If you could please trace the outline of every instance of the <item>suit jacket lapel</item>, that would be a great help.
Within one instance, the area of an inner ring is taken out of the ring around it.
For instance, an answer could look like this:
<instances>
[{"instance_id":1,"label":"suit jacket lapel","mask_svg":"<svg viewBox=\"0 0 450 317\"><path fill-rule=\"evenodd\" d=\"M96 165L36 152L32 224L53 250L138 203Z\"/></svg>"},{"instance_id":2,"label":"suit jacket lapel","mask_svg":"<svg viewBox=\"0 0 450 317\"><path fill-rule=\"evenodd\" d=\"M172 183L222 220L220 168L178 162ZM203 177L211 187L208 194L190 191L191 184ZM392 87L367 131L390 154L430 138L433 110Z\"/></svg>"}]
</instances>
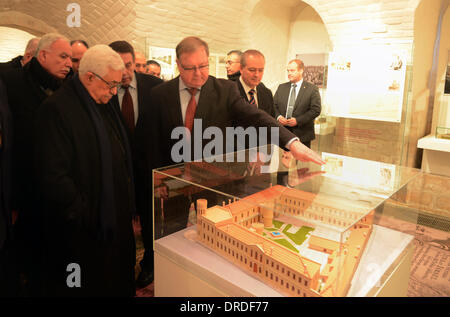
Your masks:
<instances>
[{"instance_id":1,"label":"suit jacket lapel","mask_svg":"<svg viewBox=\"0 0 450 317\"><path fill-rule=\"evenodd\" d=\"M139 118L142 114L143 107L144 103L144 92L146 88L143 86L143 82L140 77L140 73L139 75L136 71L135 73L137 85L137 89L138 105L138 116Z\"/></svg>"},{"instance_id":2,"label":"suit jacket lapel","mask_svg":"<svg viewBox=\"0 0 450 317\"><path fill-rule=\"evenodd\" d=\"M291 88L291 83L289 82L285 84L283 84L285 85L281 88L285 91L280 94L283 98L282 102L280 106L281 115L284 116L286 115L287 107L289 99Z\"/></svg>"},{"instance_id":3,"label":"suit jacket lapel","mask_svg":"<svg viewBox=\"0 0 450 317\"><path fill-rule=\"evenodd\" d=\"M303 80L303 81L297 96L294 108L294 110L301 105L301 102L304 97L306 89L307 89L305 80Z\"/></svg>"},{"instance_id":4,"label":"suit jacket lapel","mask_svg":"<svg viewBox=\"0 0 450 317\"><path fill-rule=\"evenodd\" d=\"M209 77L206 83L202 87L200 91L200 95L194 118L200 118L204 120L203 128L204 127L210 124L210 116L213 112L210 108L211 106L216 104L215 100L217 99L217 95L216 91L212 85L212 81L213 81L211 77Z\"/></svg>"},{"instance_id":5,"label":"suit jacket lapel","mask_svg":"<svg viewBox=\"0 0 450 317\"><path fill-rule=\"evenodd\" d=\"M166 103L158 106L166 107L169 114L168 119L172 121L173 126L184 126L183 122L181 108L180 100L179 83L179 76L170 82L170 87L167 87L169 91L166 96Z\"/></svg>"},{"instance_id":6,"label":"suit jacket lapel","mask_svg":"<svg viewBox=\"0 0 450 317\"><path fill-rule=\"evenodd\" d=\"M241 96L243 96L248 103L249 101L246 91L245 93L245 90L239 79L236 82L238 86Z\"/></svg>"}]
</instances>

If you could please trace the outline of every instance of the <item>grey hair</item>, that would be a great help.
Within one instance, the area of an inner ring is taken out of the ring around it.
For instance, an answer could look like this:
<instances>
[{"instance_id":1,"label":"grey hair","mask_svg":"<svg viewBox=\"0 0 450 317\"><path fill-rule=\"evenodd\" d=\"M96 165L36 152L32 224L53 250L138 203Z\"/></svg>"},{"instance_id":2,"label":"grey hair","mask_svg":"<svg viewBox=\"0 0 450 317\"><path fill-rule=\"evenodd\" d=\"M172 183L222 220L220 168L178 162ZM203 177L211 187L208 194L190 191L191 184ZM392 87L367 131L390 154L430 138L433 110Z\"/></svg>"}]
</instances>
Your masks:
<instances>
[{"instance_id":1,"label":"grey hair","mask_svg":"<svg viewBox=\"0 0 450 317\"><path fill-rule=\"evenodd\" d=\"M263 54L259 51L257 50L252 49L245 51L241 56L240 63L243 68L246 66L247 58L252 55L255 56L259 56L263 58L265 61L265 58Z\"/></svg>"},{"instance_id":2,"label":"grey hair","mask_svg":"<svg viewBox=\"0 0 450 317\"><path fill-rule=\"evenodd\" d=\"M125 67L122 59L119 54L107 45L100 44L90 47L84 54L81 60L79 68L79 73L80 77L89 72L93 72L100 76L104 76L108 73L109 69L122 71Z\"/></svg>"},{"instance_id":3,"label":"grey hair","mask_svg":"<svg viewBox=\"0 0 450 317\"><path fill-rule=\"evenodd\" d=\"M36 50L35 57L38 57L40 51L43 50L48 50L51 46L52 44L61 39L67 41L69 44L69 40L64 36L60 34L56 33L50 33L43 35L39 42Z\"/></svg>"},{"instance_id":4,"label":"grey hair","mask_svg":"<svg viewBox=\"0 0 450 317\"><path fill-rule=\"evenodd\" d=\"M25 49L24 54L25 56L28 52L29 53L33 56L35 55L35 53L37 50L38 45L41 39L36 37L29 40L27 44Z\"/></svg>"}]
</instances>

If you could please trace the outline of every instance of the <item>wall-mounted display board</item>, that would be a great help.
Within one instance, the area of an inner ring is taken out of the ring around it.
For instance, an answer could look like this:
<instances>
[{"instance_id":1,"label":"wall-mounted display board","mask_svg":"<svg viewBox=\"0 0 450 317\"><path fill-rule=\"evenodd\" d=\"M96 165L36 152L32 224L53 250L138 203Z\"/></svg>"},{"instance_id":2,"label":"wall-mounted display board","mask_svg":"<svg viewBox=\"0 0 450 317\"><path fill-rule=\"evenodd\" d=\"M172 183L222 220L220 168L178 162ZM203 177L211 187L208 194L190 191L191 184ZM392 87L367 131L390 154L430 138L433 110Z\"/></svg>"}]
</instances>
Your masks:
<instances>
[{"instance_id":1,"label":"wall-mounted display board","mask_svg":"<svg viewBox=\"0 0 450 317\"><path fill-rule=\"evenodd\" d=\"M359 50L347 52L331 52L328 61L328 77L325 103L328 105L328 115L339 117L394 122L401 122L406 69L406 54L401 52L395 52L383 50Z\"/></svg>"},{"instance_id":2,"label":"wall-mounted display board","mask_svg":"<svg viewBox=\"0 0 450 317\"><path fill-rule=\"evenodd\" d=\"M384 49L377 48L335 52L327 54L327 66L325 70L323 88L319 88L322 98L322 111L320 117L316 119L315 130L316 138L311 145L314 150L353 157L368 160L374 160L390 164L401 165L408 159L408 139L410 132L412 101L412 66L409 62L412 58L413 51L407 53L402 51L395 51L389 47Z\"/></svg>"}]
</instances>

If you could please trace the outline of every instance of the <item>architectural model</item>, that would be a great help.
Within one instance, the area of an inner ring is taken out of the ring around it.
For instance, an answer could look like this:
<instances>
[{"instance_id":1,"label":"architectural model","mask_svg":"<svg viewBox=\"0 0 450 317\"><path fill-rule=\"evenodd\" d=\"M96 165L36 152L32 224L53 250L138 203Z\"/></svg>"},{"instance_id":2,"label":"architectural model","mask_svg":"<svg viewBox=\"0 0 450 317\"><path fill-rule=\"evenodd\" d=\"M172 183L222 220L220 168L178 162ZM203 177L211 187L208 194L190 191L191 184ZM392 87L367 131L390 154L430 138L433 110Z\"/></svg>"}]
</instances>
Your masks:
<instances>
[{"instance_id":1,"label":"architectural model","mask_svg":"<svg viewBox=\"0 0 450 317\"><path fill-rule=\"evenodd\" d=\"M206 199L197 199L197 233L198 241L241 268L269 285L289 296L345 296L350 286L352 278L372 230L373 210L368 214L361 211L345 210L330 206L330 202L323 202L314 194L277 185L241 199L218 206L208 208Z\"/></svg>"}]
</instances>

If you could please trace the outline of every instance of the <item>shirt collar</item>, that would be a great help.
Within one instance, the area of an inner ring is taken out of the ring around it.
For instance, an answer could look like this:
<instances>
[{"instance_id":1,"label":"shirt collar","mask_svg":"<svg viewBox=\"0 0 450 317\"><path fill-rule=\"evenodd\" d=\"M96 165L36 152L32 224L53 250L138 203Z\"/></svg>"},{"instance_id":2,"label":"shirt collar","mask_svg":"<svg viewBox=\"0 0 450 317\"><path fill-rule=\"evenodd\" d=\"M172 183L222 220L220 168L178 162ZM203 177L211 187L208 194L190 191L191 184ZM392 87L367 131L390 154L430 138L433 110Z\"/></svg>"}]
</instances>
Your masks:
<instances>
[{"instance_id":1,"label":"shirt collar","mask_svg":"<svg viewBox=\"0 0 450 317\"><path fill-rule=\"evenodd\" d=\"M193 88L197 88L195 87L188 87L181 78L180 76L179 78L179 91L188 90L186 89ZM201 90L201 87L196 89L199 91Z\"/></svg>"},{"instance_id":2,"label":"shirt collar","mask_svg":"<svg viewBox=\"0 0 450 317\"><path fill-rule=\"evenodd\" d=\"M134 88L132 89L137 89L137 85L136 74L135 72L132 80L129 85L129 87ZM120 87L123 89L124 89L124 87Z\"/></svg>"},{"instance_id":3,"label":"shirt collar","mask_svg":"<svg viewBox=\"0 0 450 317\"><path fill-rule=\"evenodd\" d=\"M296 84L298 88L300 88L303 82L303 77L301 80L295 83ZM294 83L291 82L291 87Z\"/></svg>"},{"instance_id":4,"label":"shirt collar","mask_svg":"<svg viewBox=\"0 0 450 317\"><path fill-rule=\"evenodd\" d=\"M239 78L239 80L243 87L245 92L248 94L248 93L252 88L247 85L246 84L243 80L241 75ZM255 95L256 93L256 87L254 89L255 91Z\"/></svg>"}]
</instances>

